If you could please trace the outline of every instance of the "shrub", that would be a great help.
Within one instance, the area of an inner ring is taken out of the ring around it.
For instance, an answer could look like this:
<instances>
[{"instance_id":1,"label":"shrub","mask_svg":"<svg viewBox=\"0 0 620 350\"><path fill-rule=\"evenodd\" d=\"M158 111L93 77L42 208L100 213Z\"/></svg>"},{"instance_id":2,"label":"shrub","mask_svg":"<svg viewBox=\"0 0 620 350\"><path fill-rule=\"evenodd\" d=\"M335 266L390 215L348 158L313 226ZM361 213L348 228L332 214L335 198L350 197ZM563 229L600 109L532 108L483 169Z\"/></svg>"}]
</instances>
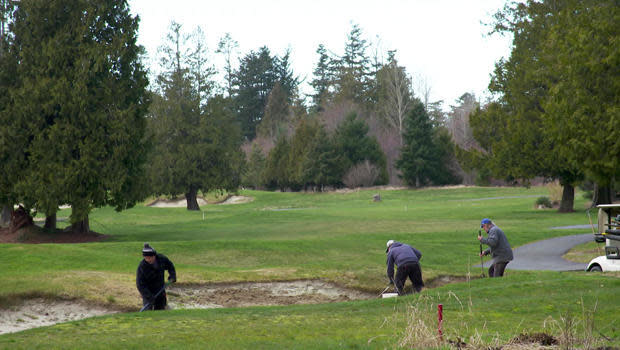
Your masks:
<instances>
[{"instance_id":1,"label":"shrub","mask_svg":"<svg viewBox=\"0 0 620 350\"><path fill-rule=\"evenodd\" d=\"M352 167L348 171L343 178L343 182L346 186L350 188L361 187L366 187L374 185L379 177L380 173L378 167L371 163L367 159L363 162L359 163Z\"/></svg>"},{"instance_id":2,"label":"shrub","mask_svg":"<svg viewBox=\"0 0 620 350\"><path fill-rule=\"evenodd\" d=\"M542 197L538 197L535 203L536 207L551 208L552 208L552 204L549 198L550 197L543 196Z\"/></svg>"}]
</instances>

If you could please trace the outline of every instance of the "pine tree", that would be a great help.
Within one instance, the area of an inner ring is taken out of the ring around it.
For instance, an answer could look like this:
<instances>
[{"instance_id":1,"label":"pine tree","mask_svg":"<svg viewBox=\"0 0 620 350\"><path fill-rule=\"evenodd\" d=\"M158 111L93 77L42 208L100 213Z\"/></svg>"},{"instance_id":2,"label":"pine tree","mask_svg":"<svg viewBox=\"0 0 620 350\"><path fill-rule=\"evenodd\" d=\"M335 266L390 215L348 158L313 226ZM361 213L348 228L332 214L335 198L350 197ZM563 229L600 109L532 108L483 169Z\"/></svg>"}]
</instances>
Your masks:
<instances>
[{"instance_id":1,"label":"pine tree","mask_svg":"<svg viewBox=\"0 0 620 350\"><path fill-rule=\"evenodd\" d=\"M362 31L359 25L355 24L348 35L345 47L344 55L338 60L334 61L334 65L338 67L338 71L336 81L336 98L353 101L361 105L365 105L368 99L368 94L372 81L372 73L370 69L370 60L366 53L368 46L367 41L362 38Z\"/></svg>"},{"instance_id":2,"label":"pine tree","mask_svg":"<svg viewBox=\"0 0 620 350\"><path fill-rule=\"evenodd\" d=\"M309 83L313 88L315 93L312 95L314 111L318 112L322 111L324 107L331 99L331 90L333 87L333 83L334 79L333 74L333 69L331 66L331 59L328 55L326 50L323 44L320 44L315 52L319 55L319 59L313 71L314 79Z\"/></svg>"}]
</instances>

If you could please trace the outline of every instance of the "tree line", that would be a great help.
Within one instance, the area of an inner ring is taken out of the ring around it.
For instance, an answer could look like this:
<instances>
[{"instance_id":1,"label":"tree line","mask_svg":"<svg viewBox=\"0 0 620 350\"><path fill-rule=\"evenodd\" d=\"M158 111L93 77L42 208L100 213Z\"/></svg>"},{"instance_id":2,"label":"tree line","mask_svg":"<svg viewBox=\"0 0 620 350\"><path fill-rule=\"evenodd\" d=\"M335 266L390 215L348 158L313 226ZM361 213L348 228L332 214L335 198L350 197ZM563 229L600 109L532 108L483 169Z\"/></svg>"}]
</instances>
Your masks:
<instances>
[{"instance_id":1,"label":"tree line","mask_svg":"<svg viewBox=\"0 0 620 350\"><path fill-rule=\"evenodd\" d=\"M130 15L127 1L92 0L2 2L1 15L8 28L0 41L0 156L3 164L0 176L0 202L7 208L19 203L46 216L46 228L55 229L55 216L61 204L71 204L72 230L88 231L88 214L92 208L110 205L121 211L150 195L186 196L188 209L199 210L197 199L199 192L236 190L239 186L273 190L310 190L403 183L413 187L471 182L483 183L491 178L527 184L531 178L559 179L565 190L561 210L572 211L573 186L589 181L597 184L598 201L612 201L618 168L618 81L617 8L612 1L530 1L507 6L496 13L492 31L514 36L511 56L498 62L489 87L495 98L483 103L467 92L444 112L443 101L429 101L430 87L425 79L414 78L398 61L396 49L369 55L370 45L359 26L353 24L340 55L319 44L308 97L299 92L302 79L292 70L289 50L275 55L266 45L239 56L237 42L228 34L221 39L215 52L208 51L204 33L198 28L189 32L173 21L158 52L158 73L150 79L143 64L144 49L136 43L139 19ZM225 67L215 68L213 54L223 55Z\"/></svg>"}]
</instances>

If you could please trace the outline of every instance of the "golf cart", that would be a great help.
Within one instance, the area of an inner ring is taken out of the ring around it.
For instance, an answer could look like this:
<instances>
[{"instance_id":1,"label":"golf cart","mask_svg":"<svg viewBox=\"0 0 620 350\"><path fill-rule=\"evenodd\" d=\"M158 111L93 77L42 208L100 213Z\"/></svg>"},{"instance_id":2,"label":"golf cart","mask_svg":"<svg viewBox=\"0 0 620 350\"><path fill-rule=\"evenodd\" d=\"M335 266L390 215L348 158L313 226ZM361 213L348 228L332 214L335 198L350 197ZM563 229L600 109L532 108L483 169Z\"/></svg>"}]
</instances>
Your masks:
<instances>
[{"instance_id":1,"label":"golf cart","mask_svg":"<svg viewBox=\"0 0 620 350\"><path fill-rule=\"evenodd\" d=\"M620 204L605 204L603 205L598 205L598 233L594 234L595 242L600 243L605 242L605 255L594 258L586 267L586 271L620 271Z\"/></svg>"}]
</instances>

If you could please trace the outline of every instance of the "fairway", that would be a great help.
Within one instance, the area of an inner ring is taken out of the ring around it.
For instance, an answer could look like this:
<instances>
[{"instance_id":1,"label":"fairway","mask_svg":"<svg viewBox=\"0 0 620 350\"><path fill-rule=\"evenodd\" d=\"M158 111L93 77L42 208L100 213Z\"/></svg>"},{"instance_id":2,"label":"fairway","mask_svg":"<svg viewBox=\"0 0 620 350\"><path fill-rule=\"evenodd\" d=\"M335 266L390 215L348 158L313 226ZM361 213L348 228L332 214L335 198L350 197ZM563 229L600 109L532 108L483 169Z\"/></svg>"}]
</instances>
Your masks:
<instances>
[{"instance_id":1,"label":"fairway","mask_svg":"<svg viewBox=\"0 0 620 350\"><path fill-rule=\"evenodd\" d=\"M569 337L619 346L618 312L607 312L620 309L618 275L580 272L518 271L508 269L503 279L480 279L477 235L482 217L489 217L504 230L513 248L548 238L590 232L582 228L558 230L552 227L588 224L585 201L577 192L574 213L560 214L552 209L534 209L535 198L548 195L546 187L456 187L413 190L376 189L322 193L293 193L242 191L238 194L254 199L249 202L225 205L204 204L199 211L141 205L119 213L110 208L93 209L90 217L91 229L108 236L103 242L71 244L0 244L0 263L3 268L3 282L0 286L0 306L4 311L33 298L68 301L118 312L109 315L0 335L0 348L23 349L111 348L126 349L159 348L173 349L384 348L435 346L437 304L444 304L444 341L461 339L469 345L505 344L520 334L543 332L558 338ZM226 286L202 297L203 302L232 307L201 309L178 309L162 312L135 313L142 306L135 284L135 274L144 241L171 259L177 270L176 298L189 289L197 291ZM413 245L423 253L421 264L426 287L421 294L389 299L377 298L388 282L385 273L385 242L390 239ZM218 304L226 294L235 299L235 289L249 291L259 282L265 284L263 301L281 283L339 288L342 293L352 292L351 297L266 304ZM373 202L374 194L381 194L381 201ZM69 216L69 210L59 212L59 217ZM427 326L431 330L415 335Z\"/></svg>"}]
</instances>

